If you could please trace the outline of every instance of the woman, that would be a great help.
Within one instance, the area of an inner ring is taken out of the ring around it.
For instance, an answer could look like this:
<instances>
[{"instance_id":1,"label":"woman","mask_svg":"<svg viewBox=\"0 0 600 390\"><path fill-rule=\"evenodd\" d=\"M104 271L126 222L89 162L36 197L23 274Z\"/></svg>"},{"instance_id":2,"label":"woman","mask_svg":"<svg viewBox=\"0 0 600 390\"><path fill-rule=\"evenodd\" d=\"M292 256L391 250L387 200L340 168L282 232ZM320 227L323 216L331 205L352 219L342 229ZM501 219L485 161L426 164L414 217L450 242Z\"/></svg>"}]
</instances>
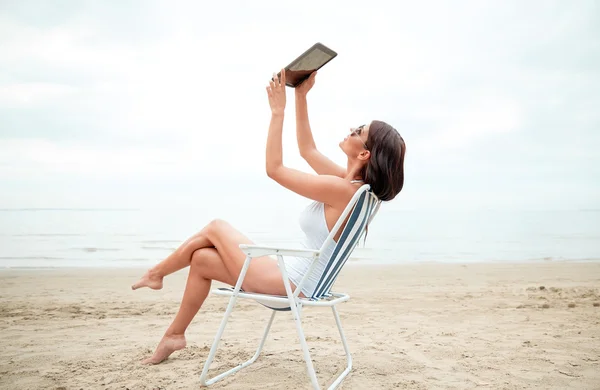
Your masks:
<instances>
[{"instance_id":1,"label":"woman","mask_svg":"<svg viewBox=\"0 0 600 390\"><path fill-rule=\"evenodd\" d=\"M404 141L395 129L386 123L377 121L356 128L340 143L340 147L347 156L347 168L339 166L320 153L316 148L309 125L306 95L315 83L316 72L295 89L297 139L301 155L317 173L316 175L301 172L284 166L282 162L282 131L286 102L285 71L281 70L281 81L275 75L266 90L272 114L268 134L266 153L266 171L268 176L283 186L301 195L314 200L317 207L309 207L302 215L303 219L319 222L325 221L321 236L329 232L358 188L364 183L370 184L372 190L382 202L392 200L403 188L403 164L405 149ZM154 352L144 363L158 364L175 351L184 348L186 344L184 333L209 293L212 279L231 285L235 285L246 257L239 248L239 244L253 244L250 240L222 219L211 222L198 233L187 240L167 258L149 270L132 288L148 287L152 289L162 289L164 277L190 265L189 275L179 311ZM285 289L276 259L266 256L252 260L241 288L247 291L268 294L285 295ZM293 289L303 277L302 257L290 261L289 277ZM304 229L308 239L322 243L326 237L308 237L315 234L315 229Z\"/></svg>"}]
</instances>

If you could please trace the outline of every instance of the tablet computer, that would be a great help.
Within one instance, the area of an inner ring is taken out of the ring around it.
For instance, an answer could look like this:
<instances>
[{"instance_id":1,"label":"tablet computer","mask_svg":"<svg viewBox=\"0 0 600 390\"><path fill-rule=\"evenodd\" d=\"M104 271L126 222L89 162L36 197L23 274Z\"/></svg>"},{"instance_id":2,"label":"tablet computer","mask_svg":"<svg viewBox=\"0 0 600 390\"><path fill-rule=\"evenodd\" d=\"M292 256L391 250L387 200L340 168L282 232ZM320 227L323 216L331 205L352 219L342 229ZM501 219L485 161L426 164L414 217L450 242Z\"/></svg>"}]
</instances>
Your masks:
<instances>
[{"instance_id":1,"label":"tablet computer","mask_svg":"<svg viewBox=\"0 0 600 390\"><path fill-rule=\"evenodd\" d=\"M338 55L337 53L321 43L316 43L287 66L285 67L286 73L286 85L293 88L297 87L315 71L322 67ZM280 73L278 73L278 77L280 77Z\"/></svg>"}]
</instances>

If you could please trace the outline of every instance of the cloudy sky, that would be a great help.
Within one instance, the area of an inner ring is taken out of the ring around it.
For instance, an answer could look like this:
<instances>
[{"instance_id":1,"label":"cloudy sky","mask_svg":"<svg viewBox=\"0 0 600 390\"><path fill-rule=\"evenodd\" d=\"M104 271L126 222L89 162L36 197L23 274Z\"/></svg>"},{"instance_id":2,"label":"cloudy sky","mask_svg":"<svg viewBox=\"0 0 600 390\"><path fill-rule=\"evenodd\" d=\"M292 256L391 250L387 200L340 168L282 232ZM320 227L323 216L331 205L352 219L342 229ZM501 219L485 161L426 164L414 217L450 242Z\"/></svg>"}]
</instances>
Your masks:
<instances>
[{"instance_id":1,"label":"cloudy sky","mask_svg":"<svg viewBox=\"0 0 600 390\"><path fill-rule=\"evenodd\" d=\"M165 207L234 202L244 193L268 203L298 199L273 183L264 175L264 149L270 112L264 88L270 76L318 40L340 54L320 72L309 98L311 123L319 148L337 162L346 163L338 145L350 127L378 118L398 128L407 143L405 191L387 207L398 209L600 209L600 5L593 1L398 1L301 1L51 1L2 0L0 8L0 208L45 207ZM293 92L289 89L284 141L284 163L307 171L309 167L298 157L294 132Z\"/></svg>"}]
</instances>

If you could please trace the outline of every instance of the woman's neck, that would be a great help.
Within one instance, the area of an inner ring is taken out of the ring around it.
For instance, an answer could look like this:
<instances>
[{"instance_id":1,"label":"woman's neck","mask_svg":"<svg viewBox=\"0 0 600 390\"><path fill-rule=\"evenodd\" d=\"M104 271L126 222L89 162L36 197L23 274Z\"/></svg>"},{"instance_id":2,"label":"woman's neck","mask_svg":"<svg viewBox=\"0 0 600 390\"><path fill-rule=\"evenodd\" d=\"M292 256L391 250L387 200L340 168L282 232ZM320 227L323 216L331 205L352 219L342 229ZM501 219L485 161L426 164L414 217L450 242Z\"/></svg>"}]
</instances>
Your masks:
<instances>
[{"instance_id":1,"label":"woman's neck","mask_svg":"<svg viewBox=\"0 0 600 390\"><path fill-rule=\"evenodd\" d=\"M352 181L364 181L364 178L362 177L361 170L362 166L358 166L354 164L351 165L351 162L349 161L347 170L346 179Z\"/></svg>"}]
</instances>

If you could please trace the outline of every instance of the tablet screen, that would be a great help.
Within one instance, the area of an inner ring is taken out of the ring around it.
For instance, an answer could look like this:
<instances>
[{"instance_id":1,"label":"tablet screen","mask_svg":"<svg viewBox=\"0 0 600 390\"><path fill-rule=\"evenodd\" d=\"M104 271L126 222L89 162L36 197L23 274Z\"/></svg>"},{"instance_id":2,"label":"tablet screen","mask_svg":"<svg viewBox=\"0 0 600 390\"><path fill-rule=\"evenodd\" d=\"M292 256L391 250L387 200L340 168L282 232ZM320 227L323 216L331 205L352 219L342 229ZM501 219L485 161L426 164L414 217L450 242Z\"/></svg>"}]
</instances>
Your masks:
<instances>
[{"instance_id":1,"label":"tablet screen","mask_svg":"<svg viewBox=\"0 0 600 390\"><path fill-rule=\"evenodd\" d=\"M296 60L286 68L286 78L287 84L295 87L308 77L313 72L321 67L335 57L335 54L328 53L322 50L318 47L314 47Z\"/></svg>"}]
</instances>

